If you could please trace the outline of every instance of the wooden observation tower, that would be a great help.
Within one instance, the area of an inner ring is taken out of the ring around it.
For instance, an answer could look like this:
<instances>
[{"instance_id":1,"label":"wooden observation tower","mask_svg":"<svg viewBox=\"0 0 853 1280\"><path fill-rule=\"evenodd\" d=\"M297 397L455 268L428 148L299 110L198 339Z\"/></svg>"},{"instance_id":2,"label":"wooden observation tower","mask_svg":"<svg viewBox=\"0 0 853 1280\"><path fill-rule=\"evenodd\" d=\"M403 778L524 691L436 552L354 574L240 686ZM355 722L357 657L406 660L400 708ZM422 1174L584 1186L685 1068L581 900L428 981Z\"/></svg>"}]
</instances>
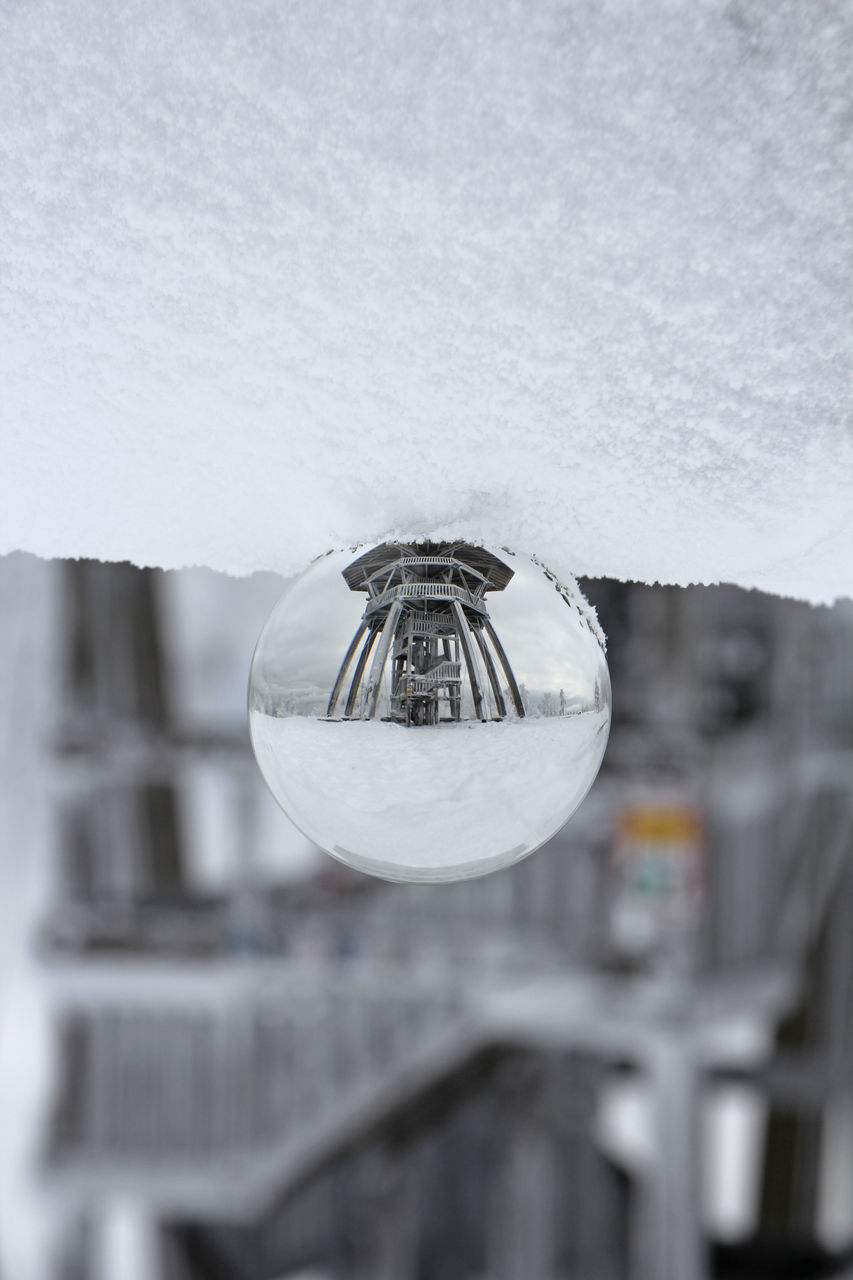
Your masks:
<instances>
[{"instance_id":1,"label":"wooden observation tower","mask_svg":"<svg viewBox=\"0 0 853 1280\"><path fill-rule=\"evenodd\" d=\"M362 619L342 662L328 703L327 716L334 718L351 666L356 661L343 712L343 718L373 719L376 715L384 674L390 669L390 719L406 725L430 725L462 719L463 698L467 685L477 720L503 720L507 714L507 693L519 718L525 716L523 703L513 671L486 609L486 592L504 590L514 571L487 550L465 543L420 543L411 545L389 542L370 550L350 564L342 573L351 591L366 591L368 598Z\"/></svg>"}]
</instances>

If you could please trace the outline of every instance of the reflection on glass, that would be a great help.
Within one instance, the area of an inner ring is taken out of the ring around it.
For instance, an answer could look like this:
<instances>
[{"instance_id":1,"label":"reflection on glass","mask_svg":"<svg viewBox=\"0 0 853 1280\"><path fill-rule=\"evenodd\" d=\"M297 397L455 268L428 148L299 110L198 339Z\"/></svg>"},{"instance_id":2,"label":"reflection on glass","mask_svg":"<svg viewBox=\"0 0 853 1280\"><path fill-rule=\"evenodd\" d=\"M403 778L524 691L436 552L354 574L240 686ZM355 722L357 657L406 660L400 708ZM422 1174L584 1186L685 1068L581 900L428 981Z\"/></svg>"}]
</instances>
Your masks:
<instances>
[{"instance_id":1,"label":"reflection on glass","mask_svg":"<svg viewBox=\"0 0 853 1280\"><path fill-rule=\"evenodd\" d=\"M548 839L577 808L597 774L606 743L610 719L610 685L601 632L584 598L531 559L462 543L383 543L359 554L333 551L315 562L288 590L273 610L258 643L250 677L249 710L252 743L263 775L286 814L317 844L353 867L393 880L437 882L477 876L516 862Z\"/></svg>"}]
</instances>

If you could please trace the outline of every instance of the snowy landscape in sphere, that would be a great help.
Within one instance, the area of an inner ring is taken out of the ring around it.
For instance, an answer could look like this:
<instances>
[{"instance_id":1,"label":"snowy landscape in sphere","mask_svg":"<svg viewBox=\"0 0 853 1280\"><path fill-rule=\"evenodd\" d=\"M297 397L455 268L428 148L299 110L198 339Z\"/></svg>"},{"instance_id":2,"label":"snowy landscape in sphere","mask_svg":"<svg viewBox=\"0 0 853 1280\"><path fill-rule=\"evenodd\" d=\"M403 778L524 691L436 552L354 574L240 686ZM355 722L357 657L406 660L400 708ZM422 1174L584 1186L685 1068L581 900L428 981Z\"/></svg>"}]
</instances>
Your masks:
<instances>
[{"instance_id":1,"label":"snowy landscape in sphere","mask_svg":"<svg viewBox=\"0 0 853 1280\"><path fill-rule=\"evenodd\" d=\"M263 629L253 660L249 688L249 720L253 748L264 779L289 818L316 844L351 867L389 880L439 883L479 876L517 862L552 837L578 807L598 773L609 733L611 697L603 637L593 612L574 583L565 586L532 557L460 542L418 542L330 552L313 563L280 598Z\"/></svg>"}]
</instances>

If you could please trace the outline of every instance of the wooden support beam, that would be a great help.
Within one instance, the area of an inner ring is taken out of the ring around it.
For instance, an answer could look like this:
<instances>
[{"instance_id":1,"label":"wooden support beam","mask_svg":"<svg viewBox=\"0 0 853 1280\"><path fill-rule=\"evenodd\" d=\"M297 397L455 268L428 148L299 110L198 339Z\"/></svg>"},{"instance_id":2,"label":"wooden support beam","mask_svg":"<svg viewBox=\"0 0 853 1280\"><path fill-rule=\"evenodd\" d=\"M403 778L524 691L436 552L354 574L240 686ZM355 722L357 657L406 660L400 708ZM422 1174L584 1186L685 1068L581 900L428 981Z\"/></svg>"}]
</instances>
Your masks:
<instances>
[{"instance_id":1,"label":"wooden support beam","mask_svg":"<svg viewBox=\"0 0 853 1280\"><path fill-rule=\"evenodd\" d=\"M399 600L395 600L389 610L381 635L380 643L372 662L367 689L367 713L365 718L371 719L375 715L384 667L403 606Z\"/></svg>"},{"instance_id":2,"label":"wooden support beam","mask_svg":"<svg viewBox=\"0 0 853 1280\"><path fill-rule=\"evenodd\" d=\"M345 707L345 716L350 717L354 708L360 687L364 669L374 644L380 633L378 629L372 629L366 639L356 666Z\"/></svg>"},{"instance_id":3,"label":"wooden support beam","mask_svg":"<svg viewBox=\"0 0 853 1280\"><path fill-rule=\"evenodd\" d=\"M457 629L465 660L473 695L476 715L481 720L485 720L482 693L470 643L470 636L467 619L458 600L454 599L452 603L452 608L457 624Z\"/></svg>"},{"instance_id":4,"label":"wooden support beam","mask_svg":"<svg viewBox=\"0 0 853 1280\"><path fill-rule=\"evenodd\" d=\"M335 707L348 670L356 651L367 628L367 624L362 619L347 651L340 668L327 706L327 717L331 718L334 714Z\"/></svg>"},{"instance_id":5,"label":"wooden support beam","mask_svg":"<svg viewBox=\"0 0 853 1280\"><path fill-rule=\"evenodd\" d=\"M510 691L517 713L521 717L526 716L520 692L507 656L491 622L490 618L486 615L484 622L487 633L497 655L507 680Z\"/></svg>"},{"instance_id":6,"label":"wooden support beam","mask_svg":"<svg viewBox=\"0 0 853 1280\"><path fill-rule=\"evenodd\" d=\"M506 718L506 706L492 657L489 652L481 629L473 627L473 633L482 654L500 718Z\"/></svg>"}]
</instances>

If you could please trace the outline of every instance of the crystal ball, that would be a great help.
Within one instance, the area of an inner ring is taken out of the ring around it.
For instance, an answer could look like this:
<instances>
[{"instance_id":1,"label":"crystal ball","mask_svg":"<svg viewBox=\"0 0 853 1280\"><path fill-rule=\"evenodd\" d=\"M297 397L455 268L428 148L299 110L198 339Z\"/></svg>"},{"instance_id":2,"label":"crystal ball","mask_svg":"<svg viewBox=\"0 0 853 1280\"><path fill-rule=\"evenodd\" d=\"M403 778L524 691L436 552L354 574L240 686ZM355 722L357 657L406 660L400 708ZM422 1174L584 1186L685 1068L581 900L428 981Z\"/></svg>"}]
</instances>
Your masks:
<instances>
[{"instance_id":1,"label":"crystal ball","mask_svg":"<svg viewBox=\"0 0 853 1280\"><path fill-rule=\"evenodd\" d=\"M577 809L597 775L610 731L611 691L603 637L594 614L574 582L562 583L532 556L460 542L387 542L366 548L332 551L319 558L284 592L264 626L252 663L249 687L249 731L259 767L276 800L295 825L322 849L349 866L388 880L437 883L480 876L521 860L550 838Z\"/></svg>"}]
</instances>

